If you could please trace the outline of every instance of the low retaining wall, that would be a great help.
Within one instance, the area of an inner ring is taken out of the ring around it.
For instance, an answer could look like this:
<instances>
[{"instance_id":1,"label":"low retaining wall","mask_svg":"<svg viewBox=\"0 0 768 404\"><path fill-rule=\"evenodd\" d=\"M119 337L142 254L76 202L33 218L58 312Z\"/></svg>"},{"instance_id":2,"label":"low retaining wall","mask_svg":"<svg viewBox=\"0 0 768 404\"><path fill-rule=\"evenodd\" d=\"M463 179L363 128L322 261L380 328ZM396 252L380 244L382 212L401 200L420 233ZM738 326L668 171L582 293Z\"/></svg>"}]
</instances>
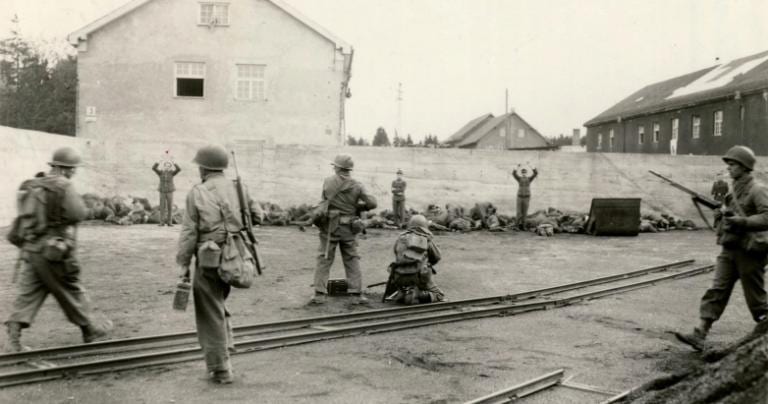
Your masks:
<instances>
[{"instance_id":1,"label":"low retaining wall","mask_svg":"<svg viewBox=\"0 0 768 404\"><path fill-rule=\"evenodd\" d=\"M707 195L717 174L725 172L723 163L718 156L677 156L642 154L569 153L545 151L509 151L408 148L291 146L283 145L267 147L263 143L221 138L220 143L236 150L240 172L255 199L274 202L283 206L316 202L320 197L322 179L332 173L329 163L337 153L349 153L355 161L354 177L362 181L378 199L380 208L390 208L390 185L398 168L404 170L408 186L406 193L409 207L422 209L429 203L457 203L468 207L478 201L490 201L499 207L500 212L514 213L517 184L510 171L519 163L529 163L539 169L539 176L532 185L531 211L548 207L587 212L594 197L641 197L643 207L693 219L698 217L687 196L647 173L650 168ZM10 223L15 213L15 192L19 183L39 171L47 169L46 163L54 149L63 146L71 146L81 151L88 164L78 171L74 181L79 192L95 192L103 196L116 194L147 197L156 204L157 177L150 168L168 150L183 170L176 178L176 203L181 206L185 194L199 179L196 166L190 162L201 143L179 142L103 142L0 127L0 162L6 174L0 198L0 223ZM768 158L759 158L759 166L768 167ZM757 176L762 179L768 178L763 169ZM234 178L233 169L227 173Z\"/></svg>"}]
</instances>

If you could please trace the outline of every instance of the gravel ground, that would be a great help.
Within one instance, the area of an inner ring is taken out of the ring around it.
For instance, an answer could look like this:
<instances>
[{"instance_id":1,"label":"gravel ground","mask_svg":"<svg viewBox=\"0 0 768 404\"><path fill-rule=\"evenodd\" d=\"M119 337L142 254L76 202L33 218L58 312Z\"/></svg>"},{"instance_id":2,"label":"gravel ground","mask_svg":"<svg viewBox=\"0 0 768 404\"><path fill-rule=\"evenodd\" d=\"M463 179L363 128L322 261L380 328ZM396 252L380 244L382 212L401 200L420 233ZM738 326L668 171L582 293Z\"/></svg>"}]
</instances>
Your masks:
<instances>
[{"instance_id":1,"label":"gravel ground","mask_svg":"<svg viewBox=\"0 0 768 404\"><path fill-rule=\"evenodd\" d=\"M688 329L697 322L698 300L710 282L711 274L676 281L568 307L510 317L489 318L383 334L370 335L235 356L236 384L220 387L206 381L203 361L167 367L9 388L0 391L0 403L170 403L245 402L274 403L451 403L467 401L561 368L577 382L620 392L698 361L697 356L674 340L670 330ZM444 255L436 281L451 299L512 293L607 275L690 258L701 264L712 263L717 251L711 231L682 231L623 238L602 238L564 234L545 239L526 232L450 234L436 236ZM178 313L170 309L177 273L174 260L178 229L145 225L121 227L92 224L81 227L80 234L84 284L89 291L95 316L114 320L114 338L182 331L194 328L193 311ZM307 308L318 242L316 229L303 233L294 228L267 227L258 230L268 269L251 290L235 290L228 303L236 325L358 310L338 297L322 308ZM25 331L23 342L36 348L80 343L79 329L69 324L53 298L44 304L33 327ZM397 231L372 230L360 244L365 285L383 280ZM753 326L739 288L722 320L716 324L710 338L722 345L747 333ZM12 246L0 243L0 318L8 317L15 292L10 280L16 252ZM524 403L596 403L605 397L559 387L524 399ZM367 290L378 308L382 287ZM338 256L331 277L344 277Z\"/></svg>"}]
</instances>

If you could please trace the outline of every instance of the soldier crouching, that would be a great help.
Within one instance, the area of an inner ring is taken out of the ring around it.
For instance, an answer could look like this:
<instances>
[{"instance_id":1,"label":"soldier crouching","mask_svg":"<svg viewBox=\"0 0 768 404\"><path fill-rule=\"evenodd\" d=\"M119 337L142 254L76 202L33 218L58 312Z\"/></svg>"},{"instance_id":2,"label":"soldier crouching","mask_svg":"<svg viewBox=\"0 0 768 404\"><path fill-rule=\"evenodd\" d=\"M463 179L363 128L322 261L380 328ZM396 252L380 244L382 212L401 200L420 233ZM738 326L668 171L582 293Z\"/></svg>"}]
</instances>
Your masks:
<instances>
[{"instance_id":1,"label":"soldier crouching","mask_svg":"<svg viewBox=\"0 0 768 404\"><path fill-rule=\"evenodd\" d=\"M385 292L385 301L391 301L400 302L408 305L413 304L445 301L445 295L437 286L432 279L432 275L436 273L434 266L441 260L441 253L429 229L429 223L423 215L413 215L408 224L407 231L399 235L394 247L395 261L389 267L390 275Z\"/></svg>"},{"instance_id":2,"label":"soldier crouching","mask_svg":"<svg viewBox=\"0 0 768 404\"><path fill-rule=\"evenodd\" d=\"M221 262L216 258L204 259L200 256L208 252L211 241L220 247L225 243L228 231L242 229L244 225L240 215L234 212L240 212L240 204L234 183L224 176L223 171L228 165L228 156L226 150L218 146L207 146L198 150L193 162L198 165L202 183L195 185L186 197L186 207L179 239L179 247L177 261L181 268L181 277L189 277L189 267L193 256L196 257L193 286L194 307L198 339L203 351L206 364L212 381L221 384L233 383L233 377L230 361L230 350L235 350L229 311L224 303L232 287L222 280L214 263L211 267L201 265L201 261ZM254 223L261 223L261 208L245 194Z\"/></svg>"},{"instance_id":3,"label":"soldier crouching","mask_svg":"<svg viewBox=\"0 0 768 404\"><path fill-rule=\"evenodd\" d=\"M361 294L362 288L362 278L359 261L360 257L358 253L356 235L362 231L364 227L358 213L376 208L377 204L375 197L368 193L361 182L351 178L351 174L354 164L350 156L346 155L338 155L332 164L336 175L328 177L324 180L322 195L322 203L327 203L327 210L319 220L315 221L319 228L319 235L320 243L314 280L315 295L308 303L313 304L321 304L325 303L327 292L327 284L331 267L334 261L336 246L338 245L342 256L348 287L348 293L354 297L354 303L368 305L369 301Z\"/></svg>"}]
</instances>

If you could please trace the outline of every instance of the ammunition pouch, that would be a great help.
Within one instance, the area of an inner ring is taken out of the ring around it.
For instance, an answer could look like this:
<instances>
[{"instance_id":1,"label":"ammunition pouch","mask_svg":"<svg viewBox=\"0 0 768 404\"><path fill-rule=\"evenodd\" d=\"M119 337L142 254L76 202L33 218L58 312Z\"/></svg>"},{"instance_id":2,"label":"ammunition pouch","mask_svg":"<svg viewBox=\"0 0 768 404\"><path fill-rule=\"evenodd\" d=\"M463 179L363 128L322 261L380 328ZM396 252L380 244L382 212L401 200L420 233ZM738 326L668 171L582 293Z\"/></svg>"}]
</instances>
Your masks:
<instances>
[{"instance_id":1,"label":"ammunition pouch","mask_svg":"<svg viewBox=\"0 0 768 404\"><path fill-rule=\"evenodd\" d=\"M69 245L65 239L57 236L46 238L42 247L42 254L45 259L52 262L59 262L64 261L67 257L70 249Z\"/></svg>"},{"instance_id":2,"label":"ammunition pouch","mask_svg":"<svg viewBox=\"0 0 768 404\"><path fill-rule=\"evenodd\" d=\"M197 258L199 266L203 268L218 268L221 264L221 249L219 245L211 240L203 242L198 248L197 253Z\"/></svg>"}]
</instances>

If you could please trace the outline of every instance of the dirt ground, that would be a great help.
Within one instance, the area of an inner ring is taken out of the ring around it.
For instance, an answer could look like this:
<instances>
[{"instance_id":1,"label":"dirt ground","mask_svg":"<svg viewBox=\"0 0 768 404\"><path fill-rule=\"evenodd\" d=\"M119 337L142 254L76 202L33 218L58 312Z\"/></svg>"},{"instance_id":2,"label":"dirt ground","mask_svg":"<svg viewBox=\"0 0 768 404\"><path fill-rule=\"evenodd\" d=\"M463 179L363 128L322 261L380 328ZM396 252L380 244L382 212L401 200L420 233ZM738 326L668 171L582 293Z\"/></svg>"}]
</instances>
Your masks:
<instances>
[{"instance_id":1,"label":"dirt ground","mask_svg":"<svg viewBox=\"0 0 768 404\"><path fill-rule=\"evenodd\" d=\"M689 329L697 321L698 301L711 279L711 274L677 281L569 307L514 316L469 321L397 332L358 337L233 356L236 384L220 387L207 382L202 361L168 367L9 388L0 391L0 403L176 403L238 402L271 403L452 403L468 401L563 367L578 382L620 392L698 362L697 356L674 340L670 330ZM436 280L451 299L511 293L602 276L690 258L701 264L712 263L717 251L711 231L680 231L623 238L603 238L563 234L549 239L528 233L452 233L436 236L444 256ZM89 291L95 316L113 319L116 338L190 330L195 326L192 311L176 312L170 309L177 273L174 261L178 227L85 225L80 229L80 252L85 286ZM340 297L321 308L307 308L318 241L314 228L303 233L294 228L267 227L258 230L268 269L251 290L235 290L228 303L236 325L357 310ZM47 300L34 324L23 336L24 343L36 348L80 343L79 330L67 322L53 298ZM397 231L372 230L360 244L365 285L383 280ZM746 334L753 326L739 288L710 336L715 343L725 344ZM16 250L5 242L0 245L0 318L8 318L15 292L11 279ZM521 401L527 403L598 403L604 396L557 388ZM378 308L382 287L367 290ZM338 256L331 277L344 277Z\"/></svg>"}]
</instances>

